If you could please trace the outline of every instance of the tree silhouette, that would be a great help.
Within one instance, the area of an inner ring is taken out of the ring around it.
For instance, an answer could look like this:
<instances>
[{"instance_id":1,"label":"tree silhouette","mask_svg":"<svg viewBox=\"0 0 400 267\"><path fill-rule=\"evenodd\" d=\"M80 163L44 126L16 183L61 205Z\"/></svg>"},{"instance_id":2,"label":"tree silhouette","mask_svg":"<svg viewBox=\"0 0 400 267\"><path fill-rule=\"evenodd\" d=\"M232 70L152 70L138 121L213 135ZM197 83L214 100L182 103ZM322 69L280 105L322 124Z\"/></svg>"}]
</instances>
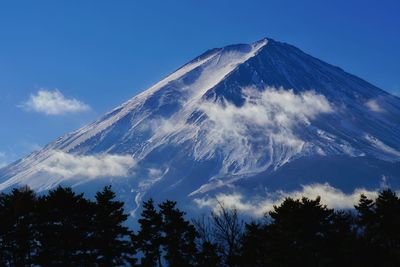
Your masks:
<instances>
[{"instance_id":1,"label":"tree silhouette","mask_svg":"<svg viewBox=\"0 0 400 267\"><path fill-rule=\"evenodd\" d=\"M363 232L361 237L363 242L364 249L366 253L364 256L365 260L364 262L366 266L400 266L400 200L394 191L389 190L391 189L387 189L380 192L376 201L367 198L366 196L362 195L359 202L355 207L359 213L358 220Z\"/></svg>"},{"instance_id":2,"label":"tree silhouette","mask_svg":"<svg viewBox=\"0 0 400 267\"><path fill-rule=\"evenodd\" d=\"M123 210L124 203L115 200L116 196L114 192L111 190L111 186L106 186L101 192L97 192L95 197L96 201L94 206L93 227L93 235L94 261L100 266L117 266L126 265L127 263L134 264L134 259L129 255L134 251L130 241L130 237L132 233L123 223L127 220L128 216Z\"/></svg>"},{"instance_id":3,"label":"tree silhouette","mask_svg":"<svg viewBox=\"0 0 400 267\"><path fill-rule=\"evenodd\" d=\"M38 233L37 240L39 244L39 250L36 259L36 264L44 266L65 266L65 264L72 266L93 266L94 264L90 258L90 242L89 235L91 228L91 219L93 215L93 208L90 202L84 198L82 194L77 195L69 188L59 187L49 192L46 196L39 198L38 207L38 223L37 227Z\"/></svg>"},{"instance_id":4,"label":"tree silhouette","mask_svg":"<svg viewBox=\"0 0 400 267\"><path fill-rule=\"evenodd\" d=\"M378 193L378 197L373 200L361 194L359 202L352 211L345 211L329 209L320 203L320 198L312 199L305 198L297 199L288 198L266 215L264 220L244 224L237 210L225 208L220 202L220 209L209 216L191 222L185 219L185 213L177 208L177 203L173 201L165 201L156 207L151 199L143 203L143 210L138 221L140 228L136 235L125 225L128 216L124 211L122 202L116 200L116 196L110 187L106 187L95 195L95 201L84 198L83 194L76 194L69 188L58 187L39 197L26 186L7 193L0 193L0 266L136 266L134 255L141 256L140 266L196 266L200 267L233 266L250 267L273 266L316 266L320 267L347 266L400 266L400 199L395 192L387 189Z\"/></svg>"},{"instance_id":5,"label":"tree silhouette","mask_svg":"<svg viewBox=\"0 0 400 267\"><path fill-rule=\"evenodd\" d=\"M0 266L7 266L7 264L9 260L9 256L10 250L9 252L8 235L9 230L10 232L12 219L11 218L11 213L8 206L7 195L3 193L0 193L0 248Z\"/></svg>"},{"instance_id":6,"label":"tree silhouette","mask_svg":"<svg viewBox=\"0 0 400 267\"><path fill-rule=\"evenodd\" d=\"M331 222L325 235L325 244L323 248L323 254L326 258L323 262L323 266L359 266L359 258L361 254L360 243L358 237L358 230L353 213L349 211L335 211L331 218Z\"/></svg>"},{"instance_id":7,"label":"tree silhouette","mask_svg":"<svg viewBox=\"0 0 400 267\"><path fill-rule=\"evenodd\" d=\"M141 259L141 266L162 266L161 261L162 253L161 249L162 241L162 217L156 209L154 208L154 200L150 199L143 203L143 210L141 214L141 217L138 221L140 228L135 238L137 249L144 255Z\"/></svg>"},{"instance_id":8,"label":"tree silhouette","mask_svg":"<svg viewBox=\"0 0 400 267\"><path fill-rule=\"evenodd\" d=\"M185 213L176 208L176 202L172 201L166 201L159 205L162 218L163 242L162 242L165 252L165 258L169 265L170 266L192 266L195 264L197 251L195 241L197 234L195 227L188 221L183 218Z\"/></svg>"},{"instance_id":9,"label":"tree silhouette","mask_svg":"<svg viewBox=\"0 0 400 267\"><path fill-rule=\"evenodd\" d=\"M239 218L237 209L229 209L224 206L223 203L219 203L217 212L212 212L211 216L212 218L212 222L213 234L215 239L219 245L219 249L222 251L225 264L229 266L236 266L239 264L239 260L241 240L243 231L243 221Z\"/></svg>"},{"instance_id":10,"label":"tree silhouette","mask_svg":"<svg viewBox=\"0 0 400 267\"><path fill-rule=\"evenodd\" d=\"M329 229L331 220L333 215L333 211L320 203L319 197L314 200L303 198L300 200L294 200L290 198L285 199L280 206L275 206L273 211L269 212L272 221L268 226L268 235L272 244L269 252L272 266L292 266L296 265L307 266L321 266L326 261L323 248L327 245L325 237Z\"/></svg>"},{"instance_id":11,"label":"tree silhouette","mask_svg":"<svg viewBox=\"0 0 400 267\"><path fill-rule=\"evenodd\" d=\"M355 205L355 209L357 210L359 215L358 218L358 225L362 227L364 231L369 231L370 229L371 224L374 219L375 208L375 204L374 200L369 199L363 194L361 194L360 199L358 205Z\"/></svg>"},{"instance_id":12,"label":"tree silhouette","mask_svg":"<svg viewBox=\"0 0 400 267\"><path fill-rule=\"evenodd\" d=\"M214 237L212 221L209 216L205 216L204 214L200 217L192 221L195 228L198 236L197 243L198 250L197 259L197 266L202 267L214 267L221 266L222 262L221 256L219 252L218 245Z\"/></svg>"},{"instance_id":13,"label":"tree silhouette","mask_svg":"<svg viewBox=\"0 0 400 267\"><path fill-rule=\"evenodd\" d=\"M195 266L202 267L216 267L221 266L221 258L218 253L217 250L217 246L214 244L206 241L201 243L201 247L197 255L196 260L197 262Z\"/></svg>"},{"instance_id":14,"label":"tree silhouette","mask_svg":"<svg viewBox=\"0 0 400 267\"><path fill-rule=\"evenodd\" d=\"M241 260L240 259L241 266L256 267L261 267L269 265L269 257L268 259L270 248L270 241L266 229L266 225L260 223L252 222L245 225L245 231L242 238Z\"/></svg>"},{"instance_id":15,"label":"tree silhouette","mask_svg":"<svg viewBox=\"0 0 400 267\"><path fill-rule=\"evenodd\" d=\"M34 192L27 187L25 187L18 189L13 189L10 195L1 194L1 215L0 235L1 245L1 262L11 266L31 266L32 262L32 257L36 251L35 234L34 223L36 219L35 213L36 205L36 196Z\"/></svg>"}]
</instances>

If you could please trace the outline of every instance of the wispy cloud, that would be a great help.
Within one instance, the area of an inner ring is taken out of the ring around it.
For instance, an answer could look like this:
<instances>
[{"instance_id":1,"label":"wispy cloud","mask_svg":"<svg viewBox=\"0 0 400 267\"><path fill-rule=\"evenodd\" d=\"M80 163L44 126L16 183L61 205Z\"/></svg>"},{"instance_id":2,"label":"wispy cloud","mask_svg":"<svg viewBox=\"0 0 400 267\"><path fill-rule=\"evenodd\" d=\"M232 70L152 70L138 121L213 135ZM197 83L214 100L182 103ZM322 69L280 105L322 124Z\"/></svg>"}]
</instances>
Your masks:
<instances>
[{"instance_id":1,"label":"wispy cloud","mask_svg":"<svg viewBox=\"0 0 400 267\"><path fill-rule=\"evenodd\" d=\"M383 112L384 110L379 104L377 100L373 99L369 100L365 103L365 105L369 110L370 110L374 112Z\"/></svg>"},{"instance_id":2,"label":"wispy cloud","mask_svg":"<svg viewBox=\"0 0 400 267\"><path fill-rule=\"evenodd\" d=\"M52 156L42 164L39 167L39 171L43 171L52 174L58 175L64 178L85 177L89 178L106 177L126 177L129 173L129 169L135 165L135 161L131 156L125 155L115 155L103 154L87 156L69 154L61 151L53 151Z\"/></svg>"},{"instance_id":3,"label":"wispy cloud","mask_svg":"<svg viewBox=\"0 0 400 267\"><path fill-rule=\"evenodd\" d=\"M25 109L49 115L60 115L70 113L75 113L84 112L90 110L90 106L76 99L72 98L67 98L57 89L53 90L49 90L41 89L35 94L31 94L29 99L20 106Z\"/></svg>"},{"instance_id":4,"label":"wispy cloud","mask_svg":"<svg viewBox=\"0 0 400 267\"><path fill-rule=\"evenodd\" d=\"M244 90L244 95L248 98L242 107L238 107L232 104L227 103L223 106L213 102L204 102L200 105L200 109L206 114L214 126L210 132L210 141L219 142L223 142L223 140L246 136L252 127L262 127L269 136L273 136L275 141L291 146L298 145L301 140L294 136L292 130L294 126L300 123L307 123L319 114L331 112L332 108L330 104L323 95L319 95L312 91L307 91L296 95L292 90L288 90L269 88L262 92L250 88Z\"/></svg>"},{"instance_id":5,"label":"wispy cloud","mask_svg":"<svg viewBox=\"0 0 400 267\"><path fill-rule=\"evenodd\" d=\"M239 107L227 101L218 102L201 99L193 103L184 104L183 111L169 118L156 119L148 124L154 132L153 139L162 143L169 142L183 143L189 140L195 140L193 151L194 158L198 160L210 159L219 154L223 154L224 161L221 174L231 173L241 174L267 168L274 164L283 164L307 147L307 143L296 134L296 130L299 126L310 124L312 120L322 114L334 112L334 108L324 96L312 91L296 93L292 90L286 90L269 87L262 91L252 88L244 88L243 93L245 100L244 104ZM193 124L193 114L201 114Z\"/></svg>"},{"instance_id":6,"label":"wispy cloud","mask_svg":"<svg viewBox=\"0 0 400 267\"><path fill-rule=\"evenodd\" d=\"M262 216L267 212L273 210L274 205L279 205L285 198L290 197L296 199L303 197L314 199L319 196L321 197L321 202L327 205L328 207L338 209L349 209L354 207L354 206L359 200L360 195L364 194L370 198L374 198L378 195L377 190L372 191L361 188L356 189L351 193L347 194L340 190L326 183L324 184L314 184L303 186L301 190L288 192L284 191L279 191L262 196L252 196L251 198L247 198L240 193L224 194L219 194L212 198L197 198L193 201L200 207L205 207L217 210L219 206L219 203L223 203L225 207L231 208L235 208L242 212L258 217Z\"/></svg>"}]
</instances>

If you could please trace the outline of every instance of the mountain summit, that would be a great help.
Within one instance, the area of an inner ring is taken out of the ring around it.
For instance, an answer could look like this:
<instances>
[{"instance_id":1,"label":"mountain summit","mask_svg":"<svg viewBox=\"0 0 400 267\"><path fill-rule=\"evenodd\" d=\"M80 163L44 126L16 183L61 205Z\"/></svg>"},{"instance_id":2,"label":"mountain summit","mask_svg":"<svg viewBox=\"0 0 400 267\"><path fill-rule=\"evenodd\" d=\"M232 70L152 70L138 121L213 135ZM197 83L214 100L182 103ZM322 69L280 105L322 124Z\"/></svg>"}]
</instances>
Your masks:
<instances>
[{"instance_id":1,"label":"mountain summit","mask_svg":"<svg viewBox=\"0 0 400 267\"><path fill-rule=\"evenodd\" d=\"M238 194L242 197L298 190L310 185L322 184L345 194L361 188L372 190L384 183L396 187L400 187L400 99L338 68L313 57L290 45L269 39L264 39L251 44L238 44L210 50L191 61L156 84L105 115L93 123L58 139L39 151L0 170L0 191L19 185L27 185L38 191L48 190L60 184L72 186L77 190L90 193L107 184L112 184L118 195L134 210L144 198L184 200L187 205L202 205L218 194Z\"/></svg>"}]
</instances>

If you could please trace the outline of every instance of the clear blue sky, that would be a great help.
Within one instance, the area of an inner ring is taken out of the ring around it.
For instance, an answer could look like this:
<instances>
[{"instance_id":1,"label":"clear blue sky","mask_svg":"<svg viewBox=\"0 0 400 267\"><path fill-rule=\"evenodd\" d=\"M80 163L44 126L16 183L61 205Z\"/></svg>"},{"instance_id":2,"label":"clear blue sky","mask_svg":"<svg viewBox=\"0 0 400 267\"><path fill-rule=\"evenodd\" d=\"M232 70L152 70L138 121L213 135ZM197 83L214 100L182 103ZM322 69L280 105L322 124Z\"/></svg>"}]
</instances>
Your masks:
<instances>
[{"instance_id":1,"label":"clear blue sky","mask_svg":"<svg viewBox=\"0 0 400 267\"><path fill-rule=\"evenodd\" d=\"M114 0L22 1L0 1L0 164L14 160L23 155L65 133L81 126L140 92L189 60L208 49L234 43L245 43L268 37L295 45L306 52L355 74L390 92L400 94L400 0L363 1L341 0L292 0L245 0L181 0ZM75 98L91 107L90 111L60 115L47 115L20 106L29 99L31 94L36 94L42 88L48 90L58 89L66 98Z\"/></svg>"}]
</instances>

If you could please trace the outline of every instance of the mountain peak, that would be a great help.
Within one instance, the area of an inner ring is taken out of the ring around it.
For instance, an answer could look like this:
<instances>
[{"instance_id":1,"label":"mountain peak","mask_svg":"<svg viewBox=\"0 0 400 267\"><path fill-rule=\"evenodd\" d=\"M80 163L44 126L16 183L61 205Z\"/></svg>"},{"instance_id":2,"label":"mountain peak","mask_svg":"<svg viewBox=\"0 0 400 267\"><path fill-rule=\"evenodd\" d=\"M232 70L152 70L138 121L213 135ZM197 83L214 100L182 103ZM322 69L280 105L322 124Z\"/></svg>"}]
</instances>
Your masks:
<instances>
[{"instance_id":1,"label":"mountain peak","mask_svg":"<svg viewBox=\"0 0 400 267\"><path fill-rule=\"evenodd\" d=\"M131 205L139 205L143 197L156 197L162 200L173 197L191 203L194 197L221 192L227 190L250 191L255 188L271 188L282 191L295 184L299 188L305 179L309 182L329 182L353 190L359 185L350 181L343 173L352 171L356 177L366 176L369 180L364 186L372 186L380 182L381 177L375 177L378 172L389 178L400 174L400 167L389 165L400 158L400 100L363 80L303 52L299 49L287 44L265 38L250 44L238 44L210 50L186 64L156 84L105 115L93 123L66 135L47 145L44 149L0 170L0 191L19 185L27 185L36 190L47 190L60 184L74 186L86 192L97 190L100 185L113 184L121 199L137 201ZM308 171L307 177L299 178L298 174L304 171L298 163L305 167L322 161L341 165L327 173ZM348 167L345 162L354 162L354 166ZM282 183L280 178L290 182Z\"/></svg>"},{"instance_id":2,"label":"mountain peak","mask_svg":"<svg viewBox=\"0 0 400 267\"><path fill-rule=\"evenodd\" d=\"M267 44L269 42L275 42L274 39L268 37L264 37L264 38L258 40L254 42L253 41L253 45L256 45L260 43Z\"/></svg>"}]
</instances>

